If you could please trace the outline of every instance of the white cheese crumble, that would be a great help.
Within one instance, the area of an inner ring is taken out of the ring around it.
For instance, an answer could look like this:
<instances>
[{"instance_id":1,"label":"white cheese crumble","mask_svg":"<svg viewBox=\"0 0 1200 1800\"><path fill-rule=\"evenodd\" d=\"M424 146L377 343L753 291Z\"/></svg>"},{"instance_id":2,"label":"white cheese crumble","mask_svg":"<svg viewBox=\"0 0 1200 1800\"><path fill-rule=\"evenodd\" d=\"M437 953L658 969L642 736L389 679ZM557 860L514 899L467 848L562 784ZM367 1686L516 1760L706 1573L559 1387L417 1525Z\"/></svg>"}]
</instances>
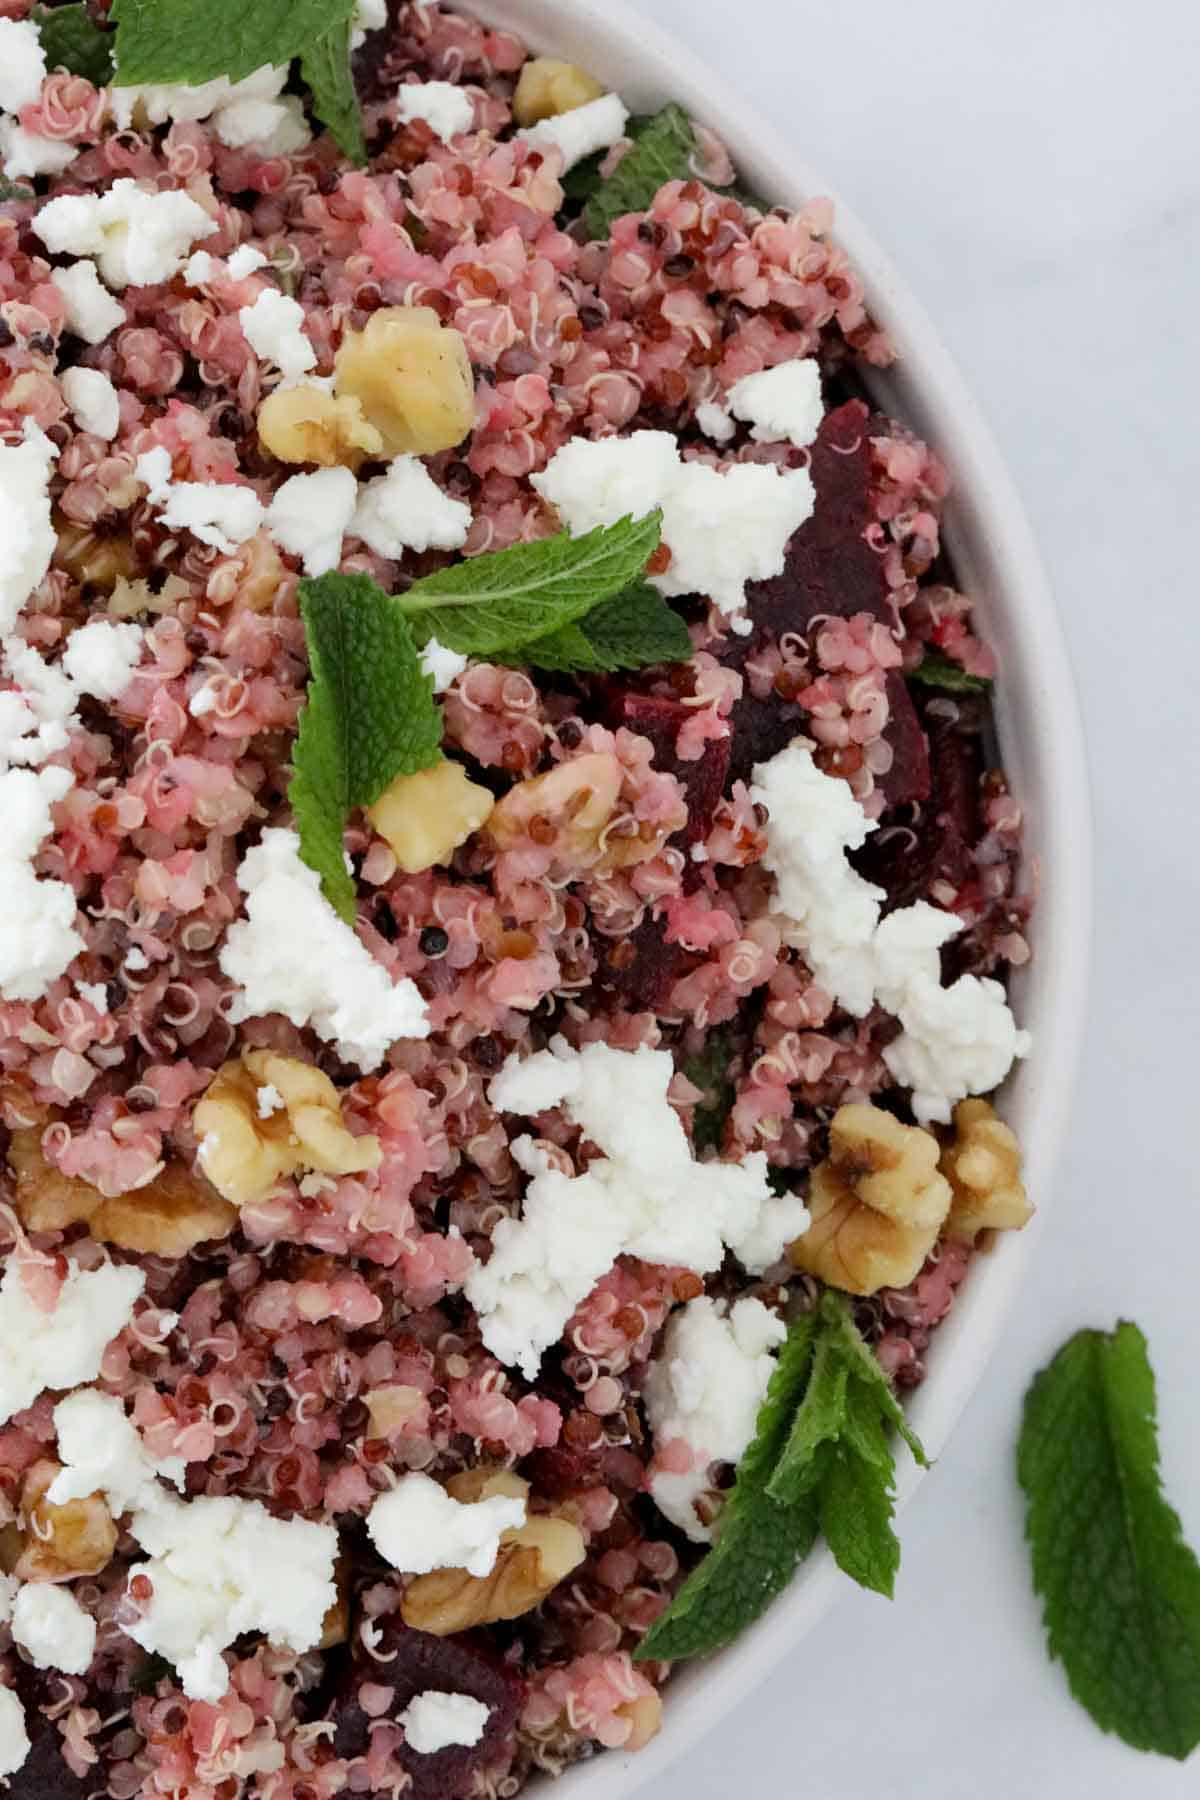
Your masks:
<instances>
[{"instance_id":1,"label":"white cheese crumble","mask_svg":"<svg viewBox=\"0 0 1200 1800\"><path fill-rule=\"evenodd\" d=\"M85 946L75 929L76 899L68 883L38 877L32 865L39 849L52 830L51 805L62 799L73 783L69 772L56 766L38 770L14 769L0 773L0 816L5 824L0 836L0 892L4 896L0 917L0 994L11 1001L39 999ZM6 1390L5 1371L0 1368L0 1397ZM3 1328L3 1310L0 1306L0 1332Z\"/></svg>"},{"instance_id":2,"label":"white cheese crumble","mask_svg":"<svg viewBox=\"0 0 1200 1800\"><path fill-rule=\"evenodd\" d=\"M264 515L272 539L283 549L301 559L306 573L316 577L337 568L341 559L344 534L352 521L359 491L353 473L345 467L332 467L288 477L275 493Z\"/></svg>"},{"instance_id":3,"label":"white cheese crumble","mask_svg":"<svg viewBox=\"0 0 1200 1800\"><path fill-rule=\"evenodd\" d=\"M702 1296L675 1311L666 1329L659 1354L647 1371L642 1397L657 1448L681 1438L692 1448L695 1466L686 1474L657 1473L651 1477L650 1491L663 1514L695 1542L709 1542L713 1533L696 1515L694 1500L708 1488L707 1465L715 1460L737 1464L754 1436L758 1413L774 1370L777 1351L788 1333L781 1319L755 1298L740 1298L728 1313L725 1304Z\"/></svg>"},{"instance_id":4,"label":"white cheese crumble","mask_svg":"<svg viewBox=\"0 0 1200 1800\"><path fill-rule=\"evenodd\" d=\"M110 441L116 436L120 423L120 409L118 393L109 376L100 371L76 365L64 371L59 379L62 393L80 428L106 441Z\"/></svg>"},{"instance_id":5,"label":"white cheese crumble","mask_svg":"<svg viewBox=\"0 0 1200 1800\"><path fill-rule=\"evenodd\" d=\"M8 1624L11 1619L13 1603L20 1586L18 1579L14 1576L0 1573L0 1625Z\"/></svg>"},{"instance_id":6,"label":"white cheese crumble","mask_svg":"<svg viewBox=\"0 0 1200 1800\"><path fill-rule=\"evenodd\" d=\"M781 471L773 465L738 464L721 473L705 463L682 460L676 438L669 432L639 431L628 436L571 440L554 455L544 472L531 477L534 486L575 536L630 515L640 518L658 506L663 512L662 537L672 552L669 566L650 580L664 596L707 595L728 618L737 619L744 605L746 583L780 574L788 541L814 510L814 489L807 469Z\"/></svg>"},{"instance_id":7,"label":"white cheese crumble","mask_svg":"<svg viewBox=\"0 0 1200 1800\"><path fill-rule=\"evenodd\" d=\"M13 181L23 177L59 174L66 170L80 152L80 144L50 138L24 129L15 118L0 118L0 157L5 175Z\"/></svg>"},{"instance_id":8,"label":"white cheese crumble","mask_svg":"<svg viewBox=\"0 0 1200 1800\"><path fill-rule=\"evenodd\" d=\"M184 265L182 275L186 284L193 287L201 287L213 281L220 272L221 264L208 251L200 250L192 253Z\"/></svg>"},{"instance_id":9,"label":"white cheese crumble","mask_svg":"<svg viewBox=\"0 0 1200 1800\"><path fill-rule=\"evenodd\" d=\"M517 133L518 137L542 149L556 147L562 152L564 173L595 152L610 148L624 136L629 117L628 111L618 95L610 93L564 113L543 120Z\"/></svg>"},{"instance_id":10,"label":"white cheese crumble","mask_svg":"<svg viewBox=\"0 0 1200 1800\"><path fill-rule=\"evenodd\" d=\"M449 550L461 547L466 540L472 521L471 507L445 493L434 480L423 461L412 454L395 457L385 474L362 484L350 530L380 556L399 560L406 548L421 552L434 548Z\"/></svg>"},{"instance_id":11,"label":"white cheese crumble","mask_svg":"<svg viewBox=\"0 0 1200 1800\"><path fill-rule=\"evenodd\" d=\"M435 694L445 691L468 667L469 658L441 644L435 637L431 637L422 649L420 655L420 665L422 672L431 678Z\"/></svg>"},{"instance_id":12,"label":"white cheese crumble","mask_svg":"<svg viewBox=\"0 0 1200 1800\"><path fill-rule=\"evenodd\" d=\"M271 1642L301 1653L317 1646L325 1615L337 1597L333 1570L339 1542L335 1527L300 1519L277 1520L256 1500L201 1496L186 1503L160 1489L151 1504L136 1512L129 1528L150 1559L129 1569L130 1580L145 1574L154 1591L139 1620L124 1628L145 1650L162 1655L175 1666L188 1698L217 1701L228 1688L229 1676L221 1654L242 1632L261 1631Z\"/></svg>"},{"instance_id":13,"label":"white cheese crumble","mask_svg":"<svg viewBox=\"0 0 1200 1800\"><path fill-rule=\"evenodd\" d=\"M317 366L316 353L304 329L305 317L304 309L296 300L274 288L266 287L251 304L240 307L238 315L243 333L258 357L277 366L287 383L292 383ZM232 258L229 265L230 273L235 275Z\"/></svg>"},{"instance_id":14,"label":"white cheese crumble","mask_svg":"<svg viewBox=\"0 0 1200 1800\"><path fill-rule=\"evenodd\" d=\"M408 1747L418 1754L433 1754L452 1746L474 1746L481 1740L491 1712L487 1704L469 1695L426 1689L414 1697L398 1716Z\"/></svg>"},{"instance_id":15,"label":"white cheese crumble","mask_svg":"<svg viewBox=\"0 0 1200 1800\"><path fill-rule=\"evenodd\" d=\"M32 228L52 253L96 258L101 275L112 289L159 284L178 273L194 243L215 233L219 226L194 199L180 190L148 191L132 179L122 178L103 194L64 195L46 202L35 217Z\"/></svg>"},{"instance_id":16,"label":"white cheese crumble","mask_svg":"<svg viewBox=\"0 0 1200 1800\"><path fill-rule=\"evenodd\" d=\"M36 1667L72 1675L84 1675L94 1656L97 1631L96 1622L82 1607L68 1588L43 1581L26 1583L20 1589L13 1605L11 1627L14 1642L24 1650Z\"/></svg>"},{"instance_id":17,"label":"white cheese crumble","mask_svg":"<svg viewBox=\"0 0 1200 1800\"><path fill-rule=\"evenodd\" d=\"M287 64L276 67L266 64L236 83L222 76L198 85L166 84L114 87L109 92L116 124L127 130L137 115L153 125L174 121L209 121L218 140L233 149L252 145L269 155L281 155L302 147L311 137L298 98L282 94L289 72Z\"/></svg>"},{"instance_id":18,"label":"white cheese crumble","mask_svg":"<svg viewBox=\"0 0 1200 1800\"><path fill-rule=\"evenodd\" d=\"M0 108L14 114L38 99L46 72L46 60L37 26L30 20L0 19Z\"/></svg>"},{"instance_id":19,"label":"white cheese crumble","mask_svg":"<svg viewBox=\"0 0 1200 1800\"><path fill-rule=\"evenodd\" d=\"M90 344L99 344L125 322L125 309L100 282L95 262L85 258L62 268L51 269L50 278L65 300L67 329Z\"/></svg>"},{"instance_id":20,"label":"white cheese crumble","mask_svg":"<svg viewBox=\"0 0 1200 1800\"><path fill-rule=\"evenodd\" d=\"M352 50L359 48L369 32L383 28L387 23L387 0L357 0L351 20L352 29L350 42Z\"/></svg>"},{"instance_id":21,"label":"white cheese crumble","mask_svg":"<svg viewBox=\"0 0 1200 1800\"><path fill-rule=\"evenodd\" d=\"M76 628L70 635L62 660L62 667L79 692L107 702L114 701L124 692L140 660L144 646L144 630L137 624L96 619Z\"/></svg>"},{"instance_id":22,"label":"white cheese crumble","mask_svg":"<svg viewBox=\"0 0 1200 1800\"><path fill-rule=\"evenodd\" d=\"M398 123L403 124L419 119L427 123L441 142L449 143L454 137L471 129L474 122L474 106L469 96L462 87L446 81L435 80L401 85L396 91L396 115Z\"/></svg>"},{"instance_id":23,"label":"white cheese crumble","mask_svg":"<svg viewBox=\"0 0 1200 1800\"><path fill-rule=\"evenodd\" d=\"M45 1390L68 1389L95 1379L106 1347L129 1322L145 1282L142 1270L108 1264L86 1271L72 1265L58 1295L56 1307L48 1313L30 1299L15 1261L10 1259L0 1280L0 1424L31 1404Z\"/></svg>"},{"instance_id":24,"label":"white cheese crumble","mask_svg":"<svg viewBox=\"0 0 1200 1800\"><path fill-rule=\"evenodd\" d=\"M559 1038L548 1051L509 1060L490 1084L489 1097L497 1109L532 1116L558 1104L604 1154L575 1177L558 1171L529 1137L516 1139L511 1152L530 1177L520 1217L496 1225L488 1265L473 1268L464 1289L480 1318L481 1337L495 1355L535 1379L542 1353L559 1338L573 1310L622 1253L707 1274L720 1266L727 1245L752 1273L762 1273L808 1225L808 1213L796 1195L772 1195L764 1153L754 1151L743 1163L695 1162L683 1126L667 1097L675 1066L669 1053L642 1047L631 1053L594 1042L575 1052Z\"/></svg>"},{"instance_id":25,"label":"white cheese crumble","mask_svg":"<svg viewBox=\"0 0 1200 1800\"><path fill-rule=\"evenodd\" d=\"M254 246L242 244L228 258L226 266L228 274L232 279L239 281L244 279L261 268L266 266L269 260L265 254Z\"/></svg>"},{"instance_id":26,"label":"white cheese crumble","mask_svg":"<svg viewBox=\"0 0 1200 1800\"><path fill-rule=\"evenodd\" d=\"M9 1687L0 1685L0 1779L13 1775L22 1767L31 1749L23 1708L17 1694Z\"/></svg>"},{"instance_id":27,"label":"white cheese crumble","mask_svg":"<svg viewBox=\"0 0 1200 1800\"><path fill-rule=\"evenodd\" d=\"M106 1015L109 1010L106 984L102 982L90 983L80 982L76 984L76 993L100 1015Z\"/></svg>"},{"instance_id":28,"label":"white cheese crumble","mask_svg":"<svg viewBox=\"0 0 1200 1800\"><path fill-rule=\"evenodd\" d=\"M36 766L67 746L70 728L78 723L76 704L85 693L111 701L123 691L141 655L144 635L139 626L94 619L72 633L67 653L58 667L48 664L37 650L16 636L0 641L7 675L22 691L0 694L0 773L14 763ZM50 779L60 782L65 770ZM50 798L62 798L57 791Z\"/></svg>"},{"instance_id":29,"label":"white cheese crumble","mask_svg":"<svg viewBox=\"0 0 1200 1800\"><path fill-rule=\"evenodd\" d=\"M367 1532L382 1557L392 1566L405 1574L421 1574L444 1568L464 1568L472 1575L483 1578L493 1570L503 1531L521 1526L527 1517L524 1498L496 1495L473 1502L459 1502L436 1481L424 1473L411 1472L401 1476L395 1487L375 1499L367 1516Z\"/></svg>"},{"instance_id":30,"label":"white cheese crumble","mask_svg":"<svg viewBox=\"0 0 1200 1800\"><path fill-rule=\"evenodd\" d=\"M256 1104L257 1116L261 1119L268 1119L275 1113L283 1109L285 1102L278 1089L273 1084L267 1083L258 1087L256 1095Z\"/></svg>"},{"instance_id":31,"label":"white cheese crumble","mask_svg":"<svg viewBox=\"0 0 1200 1800\"><path fill-rule=\"evenodd\" d=\"M896 1082L913 1090L913 1112L920 1123L949 1122L954 1104L968 1095L989 1092L1005 1078L1014 1059L1029 1053L1030 1035L1017 1029L1000 983L962 975L948 988L941 987L939 950L963 928L955 916L922 900L880 919L886 892L862 878L847 861L847 851L860 848L875 827L844 782L817 769L810 745L798 741L754 769L750 798L767 809L765 866L775 877L775 906L785 920L785 942L802 951L816 980L849 1012L863 1018L877 1002L901 1021L904 1030L882 1053Z\"/></svg>"},{"instance_id":32,"label":"white cheese crumble","mask_svg":"<svg viewBox=\"0 0 1200 1800\"><path fill-rule=\"evenodd\" d=\"M160 521L171 529L188 529L201 541L227 554L254 535L264 521L265 511L254 489L247 485L171 481L171 454L161 445L139 455L135 464L137 478L147 486L149 503L161 508Z\"/></svg>"},{"instance_id":33,"label":"white cheese crumble","mask_svg":"<svg viewBox=\"0 0 1200 1800\"><path fill-rule=\"evenodd\" d=\"M715 443L722 444L731 440L736 433L736 426L730 413L716 401L707 401L696 407L695 420L700 430Z\"/></svg>"},{"instance_id":34,"label":"white cheese crumble","mask_svg":"<svg viewBox=\"0 0 1200 1800\"><path fill-rule=\"evenodd\" d=\"M797 358L744 377L733 385L728 394L728 408L738 418L752 425L751 437L757 442L768 443L790 442L795 448L805 448L815 439L824 413L819 366L815 358Z\"/></svg>"},{"instance_id":35,"label":"white cheese crumble","mask_svg":"<svg viewBox=\"0 0 1200 1800\"><path fill-rule=\"evenodd\" d=\"M59 1462L63 1465L47 1490L47 1500L55 1506L102 1492L114 1517L155 1502L160 1474L182 1487L185 1464L178 1456L157 1461L148 1453L120 1398L93 1388L82 1388L59 1401L53 1412Z\"/></svg>"},{"instance_id":36,"label":"white cheese crumble","mask_svg":"<svg viewBox=\"0 0 1200 1800\"><path fill-rule=\"evenodd\" d=\"M339 1055L368 1071L378 1066L392 1043L403 1038L426 1038L430 1029L425 1003L411 978L396 984L322 895L318 876L300 859L298 835L290 829L269 829L241 861L236 878L246 898L246 918L230 924L218 959L222 972L241 988L229 1015L232 1023L277 1012L299 1027L311 1025L322 1038L336 1045Z\"/></svg>"},{"instance_id":37,"label":"white cheese crumble","mask_svg":"<svg viewBox=\"0 0 1200 1800\"><path fill-rule=\"evenodd\" d=\"M0 562L0 637L11 632L22 608L46 573L57 542L51 519L49 487L51 467L58 454L54 444L34 422L26 420L23 440L15 446L0 444L0 543L5 551Z\"/></svg>"}]
</instances>

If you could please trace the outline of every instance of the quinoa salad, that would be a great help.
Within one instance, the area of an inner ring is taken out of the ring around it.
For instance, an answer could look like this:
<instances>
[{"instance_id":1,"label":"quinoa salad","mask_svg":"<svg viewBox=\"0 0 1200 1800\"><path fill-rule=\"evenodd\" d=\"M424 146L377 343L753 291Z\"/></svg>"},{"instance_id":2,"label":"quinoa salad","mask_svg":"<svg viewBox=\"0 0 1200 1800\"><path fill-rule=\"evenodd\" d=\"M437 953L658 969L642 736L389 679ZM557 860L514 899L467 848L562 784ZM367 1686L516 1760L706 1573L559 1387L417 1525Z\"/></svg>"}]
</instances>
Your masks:
<instances>
[{"instance_id":1,"label":"quinoa salad","mask_svg":"<svg viewBox=\"0 0 1200 1800\"><path fill-rule=\"evenodd\" d=\"M210 0L176 70L136 33L175 0L2 1L0 48L0 1780L18 1800L514 1796L531 1776L655 1737L673 1662L717 1648L765 1607L822 1534L848 1575L891 1593L893 1432L921 1456L902 1409L977 1251L1029 1217L1017 1141L987 1099L1031 1046L1007 1000L1008 971L1029 959L1020 823L990 728L994 662L938 541L948 477L934 450L874 404L869 374L894 360L821 198L792 214L745 191L713 126L671 107L637 118L590 73L426 0L382 0L263 8L309 32L246 67L213 61L241 8Z\"/></svg>"}]
</instances>

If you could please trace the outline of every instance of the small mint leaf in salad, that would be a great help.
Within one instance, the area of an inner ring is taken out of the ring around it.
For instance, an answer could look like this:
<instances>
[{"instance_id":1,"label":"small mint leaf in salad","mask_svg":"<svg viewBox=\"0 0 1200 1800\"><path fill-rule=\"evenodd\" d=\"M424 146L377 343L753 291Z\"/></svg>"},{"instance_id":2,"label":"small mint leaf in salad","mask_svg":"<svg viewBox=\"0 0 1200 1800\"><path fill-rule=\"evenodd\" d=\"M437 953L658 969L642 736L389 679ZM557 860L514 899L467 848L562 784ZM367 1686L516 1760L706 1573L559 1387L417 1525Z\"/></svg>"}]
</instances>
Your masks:
<instances>
[{"instance_id":1,"label":"small mint leaf in salad","mask_svg":"<svg viewBox=\"0 0 1200 1800\"><path fill-rule=\"evenodd\" d=\"M614 222L624 214L648 211L661 187L668 181L698 179L695 163L698 150L696 132L686 110L672 102L655 114L632 117L626 129L632 144L610 176L602 177L599 169L606 153L590 158L566 174L563 183L566 214L579 213L586 236L593 241L609 238ZM714 192L728 194L747 205L763 207L750 193L705 182Z\"/></svg>"},{"instance_id":2,"label":"small mint leaf in salad","mask_svg":"<svg viewBox=\"0 0 1200 1800\"><path fill-rule=\"evenodd\" d=\"M221 76L237 82L264 65L279 66L308 53L328 34L349 25L356 0L224 0L113 0L111 15L116 23L116 76L122 85L161 83L200 84Z\"/></svg>"},{"instance_id":3,"label":"small mint leaf in salad","mask_svg":"<svg viewBox=\"0 0 1200 1800\"><path fill-rule=\"evenodd\" d=\"M613 598L598 605L582 619L531 643L525 652L530 663L545 670L573 673L608 673L689 659L693 649L685 623L648 582L639 579Z\"/></svg>"},{"instance_id":4,"label":"small mint leaf in salad","mask_svg":"<svg viewBox=\"0 0 1200 1800\"><path fill-rule=\"evenodd\" d=\"M32 189L14 181L0 174L0 203L32 201L36 196Z\"/></svg>"},{"instance_id":5,"label":"small mint leaf in salad","mask_svg":"<svg viewBox=\"0 0 1200 1800\"><path fill-rule=\"evenodd\" d=\"M1144 1336L1134 1323L1120 1323L1111 1334L1087 1329L1074 1335L1035 1379L1026 1398L1018 1451L1018 1476L1027 1500L1027 1533L1051 1656L1062 1661L1072 1693L1099 1726L1136 1748L1183 1760L1200 1744L1200 1563L1183 1538L1181 1522L1163 1494L1159 1465L1155 1381Z\"/></svg>"},{"instance_id":6,"label":"small mint leaf in salad","mask_svg":"<svg viewBox=\"0 0 1200 1800\"><path fill-rule=\"evenodd\" d=\"M970 673L960 665L936 652L927 651L921 663L907 673L908 680L929 687L949 692L990 692L992 685L991 679Z\"/></svg>"},{"instance_id":7,"label":"small mint leaf in salad","mask_svg":"<svg viewBox=\"0 0 1200 1800\"><path fill-rule=\"evenodd\" d=\"M682 1061L681 1072L702 1094L693 1112L692 1137L695 1152L700 1155L707 1150L720 1148L725 1122L735 1100L736 1090L729 1076L731 1049L728 1036L720 1032L709 1032L702 1051Z\"/></svg>"},{"instance_id":8,"label":"small mint leaf in salad","mask_svg":"<svg viewBox=\"0 0 1200 1800\"><path fill-rule=\"evenodd\" d=\"M366 163L367 155L361 113L351 71L350 54L350 25L348 20L341 20L302 53L300 75L310 90L313 113L326 127L346 156L360 166Z\"/></svg>"},{"instance_id":9,"label":"small mint leaf in salad","mask_svg":"<svg viewBox=\"0 0 1200 1800\"><path fill-rule=\"evenodd\" d=\"M63 69L73 75L84 77L96 87L106 86L113 78L113 33L96 25L82 0L78 3L53 7L35 6L31 16L37 26L48 70Z\"/></svg>"}]
</instances>

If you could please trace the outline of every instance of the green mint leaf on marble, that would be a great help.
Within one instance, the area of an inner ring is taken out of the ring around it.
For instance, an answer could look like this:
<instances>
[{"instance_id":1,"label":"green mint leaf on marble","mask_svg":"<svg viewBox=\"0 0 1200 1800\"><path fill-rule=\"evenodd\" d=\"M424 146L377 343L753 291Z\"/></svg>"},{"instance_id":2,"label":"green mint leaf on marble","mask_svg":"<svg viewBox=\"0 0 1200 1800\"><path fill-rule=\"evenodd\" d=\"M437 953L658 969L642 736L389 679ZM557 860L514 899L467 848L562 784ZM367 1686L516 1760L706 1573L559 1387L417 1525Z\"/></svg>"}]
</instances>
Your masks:
<instances>
[{"instance_id":1,"label":"green mint leaf on marble","mask_svg":"<svg viewBox=\"0 0 1200 1800\"><path fill-rule=\"evenodd\" d=\"M279 66L309 52L328 33L348 24L355 7L352 0L206 0L114 0L111 17L115 20L117 80L123 85L183 82L194 86L220 76L239 81L265 64Z\"/></svg>"},{"instance_id":2,"label":"green mint leaf on marble","mask_svg":"<svg viewBox=\"0 0 1200 1800\"><path fill-rule=\"evenodd\" d=\"M661 513L655 511L640 519L627 518L577 537L562 534L468 559L416 581L395 603L410 622L418 643L432 637L461 654L499 658L521 650L574 622L617 595L642 574L647 561L659 544Z\"/></svg>"},{"instance_id":3,"label":"green mint leaf on marble","mask_svg":"<svg viewBox=\"0 0 1200 1800\"><path fill-rule=\"evenodd\" d=\"M969 673L958 664L938 653L927 651L921 663L907 674L907 679L921 685L949 692L989 692L993 685L991 679Z\"/></svg>"},{"instance_id":4,"label":"green mint leaf on marble","mask_svg":"<svg viewBox=\"0 0 1200 1800\"><path fill-rule=\"evenodd\" d=\"M1062 1660L1072 1692L1099 1726L1134 1747L1183 1760L1200 1744L1200 1563L1183 1538L1180 1520L1163 1494L1159 1466L1155 1383L1145 1339L1136 1325L1121 1322L1111 1334L1088 1329L1075 1334L1035 1379L1026 1398L1018 1454L1018 1475L1027 1499L1027 1534L1052 1657Z\"/></svg>"},{"instance_id":5,"label":"green mint leaf on marble","mask_svg":"<svg viewBox=\"0 0 1200 1800\"><path fill-rule=\"evenodd\" d=\"M688 659L692 651L690 636L681 618L647 581L639 579L613 598L598 605L583 618L529 644L524 654L531 664L549 671L576 673L610 673Z\"/></svg>"},{"instance_id":6,"label":"green mint leaf on marble","mask_svg":"<svg viewBox=\"0 0 1200 1800\"><path fill-rule=\"evenodd\" d=\"M113 33L100 28L93 20L83 3L74 3L55 7L35 6L31 16L37 27L49 70L64 69L71 74L83 77L99 88L108 84L113 76Z\"/></svg>"},{"instance_id":7,"label":"green mint leaf on marble","mask_svg":"<svg viewBox=\"0 0 1200 1800\"><path fill-rule=\"evenodd\" d=\"M361 112L351 70L350 55L350 24L348 20L340 21L302 53L300 73L311 93L313 113L326 127L345 155L360 166L366 163L367 155Z\"/></svg>"},{"instance_id":8,"label":"green mint leaf on marble","mask_svg":"<svg viewBox=\"0 0 1200 1800\"><path fill-rule=\"evenodd\" d=\"M330 574L300 582L300 607L306 630L311 671L307 703L300 720L289 793L304 861L319 874L326 897L346 920L354 918L355 888L344 859L343 830L350 810L372 804L395 777L427 767L439 760L442 725L430 678L422 672L412 633L396 602L365 575Z\"/></svg>"}]
</instances>

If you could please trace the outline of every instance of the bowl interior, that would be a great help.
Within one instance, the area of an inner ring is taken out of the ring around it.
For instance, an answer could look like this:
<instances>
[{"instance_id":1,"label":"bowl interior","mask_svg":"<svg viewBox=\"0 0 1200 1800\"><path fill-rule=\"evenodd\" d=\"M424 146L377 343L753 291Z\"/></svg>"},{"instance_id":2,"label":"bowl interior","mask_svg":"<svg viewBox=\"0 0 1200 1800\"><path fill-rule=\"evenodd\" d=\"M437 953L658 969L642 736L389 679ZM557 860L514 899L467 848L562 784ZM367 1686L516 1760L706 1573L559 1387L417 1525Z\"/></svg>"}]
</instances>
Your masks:
<instances>
[{"instance_id":1,"label":"bowl interior","mask_svg":"<svg viewBox=\"0 0 1200 1800\"><path fill-rule=\"evenodd\" d=\"M721 133L744 180L757 192L794 208L815 195L830 195L836 204L835 233L864 280L871 311L899 348L899 366L868 381L881 404L913 427L945 458L954 484L945 517L945 535L959 585L974 598L985 636L1000 658L996 719L1004 762L1026 815L1025 875L1038 897L1033 933L1034 961L1013 980L1014 1006L1035 1037L1034 1052L1007 1084L1000 1104L1024 1145L1028 1186L1041 1210L1049 1203L1054 1156L1066 1121L1084 1016L1090 917L1090 823L1079 716L1053 601L1018 498L972 401L919 304L909 295L872 237L836 196L720 77L622 0L454 0L465 10L516 33L536 48L576 60L620 92L633 111L648 111L673 98ZM815 1624L844 1581L826 1551L813 1556L765 1618L712 1661L682 1666L672 1680L662 1734L636 1757L609 1752L569 1772L574 1800L615 1800L655 1776L730 1710ZM914 1425L933 1454L940 1450L993 1350L1036 1234L1036 1224L1021 1234L1008 1234L976 1264L937 1340L928 1376L912 1402ZM906 1459L899 1480L902 1503L921 1477Z\"/></svg>"}]
</instances>

